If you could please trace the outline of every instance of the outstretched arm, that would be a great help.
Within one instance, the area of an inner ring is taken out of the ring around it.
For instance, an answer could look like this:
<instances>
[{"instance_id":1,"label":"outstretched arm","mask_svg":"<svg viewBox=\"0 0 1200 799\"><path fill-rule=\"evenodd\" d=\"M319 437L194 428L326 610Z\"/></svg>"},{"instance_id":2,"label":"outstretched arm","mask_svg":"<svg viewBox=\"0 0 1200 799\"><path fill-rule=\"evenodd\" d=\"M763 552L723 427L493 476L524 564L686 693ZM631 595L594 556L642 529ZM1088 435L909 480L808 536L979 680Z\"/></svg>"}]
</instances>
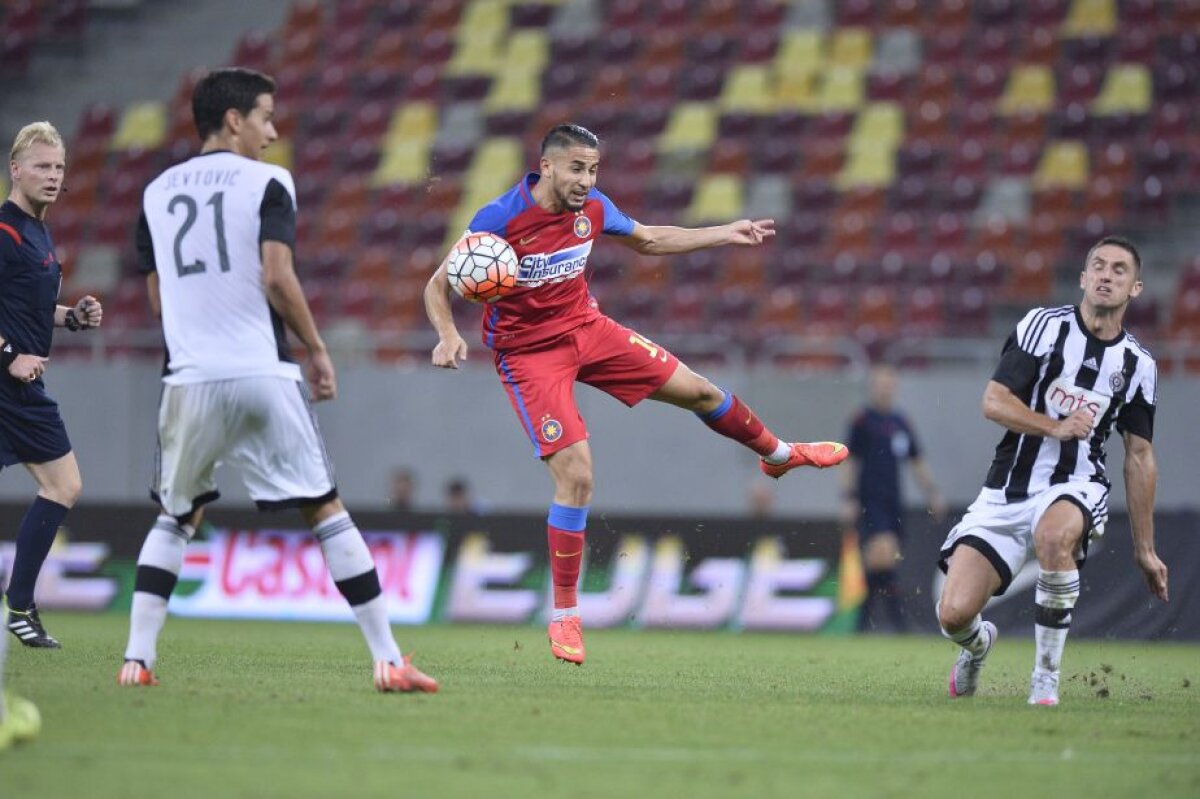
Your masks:
<instances>
[{"instance_id":1,"label":"outstretched arm","mask_svg":"<svg viewBox=\"0 0 1200 799\"><path fill-rule=\"evenodd\" d=\"M459 361L465 361L467 356L467 344L458 331L454 322L450 302L450 285L446 272L449 255L443 261L427 283L424 292L424 302L427 315L440 340L432 352L432 365L442 368L457 369Z\"/></svg>"},{"instance_id":2,"label":"outstretched arm","mask_svg":"<svg viewBox=\"0 0 1200 799\"><path fill-rule=\"evenodd\" d=\"M701 249L733 244L748 246L756 246L775 235L774 219L753 220L743 219L726 225L698 228L689 228L670 226L646 226L636 222L630 235L618 238L623 244L645 255L664 255L690 252Z\"/></svg>"},{"instance_id":3,"label":"outstretched arm","mask_svg":"<svg viewBox=\"0 0 1200 799\"><path fill-rule=\"evenodd\" d=\"M1153 510L1155 498L1157 477L1157 465L1151 442L1135 434L1127 432L1123 435L1125 446L1124 476L1134 549L1135 562L1141 570L1149 588L1155 596L1164 602L1168 601L1168 571L1166 566L1157 556L1154 544Z\"/></svg>"}]
</instances>

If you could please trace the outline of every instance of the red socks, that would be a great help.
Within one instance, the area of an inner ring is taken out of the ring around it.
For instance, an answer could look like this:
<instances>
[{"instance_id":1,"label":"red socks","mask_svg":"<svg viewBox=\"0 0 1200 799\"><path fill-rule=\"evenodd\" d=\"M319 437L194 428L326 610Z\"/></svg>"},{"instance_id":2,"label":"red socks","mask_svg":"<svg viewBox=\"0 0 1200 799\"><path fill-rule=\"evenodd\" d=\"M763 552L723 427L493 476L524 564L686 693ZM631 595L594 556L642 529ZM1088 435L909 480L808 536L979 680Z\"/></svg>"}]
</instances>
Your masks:
<instances>
[{"instance_id":1,"label":"red socks","mask_svg":"<svg viewBox=\"0 0 1200 799\"><path fill-rule=\"evenodd\" d=\"M554 590L554 608L568 608L577 606L577 586L580 573L585 541L585 533L562 530L552 526L548 526L549 559Z\"/></svg>"},{"instance_id":2,"label":"red socks","mask_svg":"<svg viewBox=\"0 0 1200 799\"><path fill-rule=\"evenodd\" d=\"M753 411L731 392L726 392L725 399L717 409L706 414L696 414L709 428L748 447L763 458L774 454L780 443L778 437L765 427Z\"/></svg>"}]
</instances>

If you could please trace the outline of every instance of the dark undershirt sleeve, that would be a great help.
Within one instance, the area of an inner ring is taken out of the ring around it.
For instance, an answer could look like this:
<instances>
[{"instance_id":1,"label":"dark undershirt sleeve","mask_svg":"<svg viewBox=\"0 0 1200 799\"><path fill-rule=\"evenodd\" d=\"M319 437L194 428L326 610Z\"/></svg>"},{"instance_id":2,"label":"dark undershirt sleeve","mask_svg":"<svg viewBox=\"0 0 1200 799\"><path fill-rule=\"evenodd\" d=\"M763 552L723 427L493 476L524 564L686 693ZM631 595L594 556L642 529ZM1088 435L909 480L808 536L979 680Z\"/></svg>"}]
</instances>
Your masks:
<instances>
[{"instance_id":1,"label":"dark undershirt sleeve","mask_svg":"<svg viewBox=\"0 0 1200 799\"><path fill-rule=\"evenodd\" d=\"M296 234L296 214L294 202L285 187L277 179L272 179L267 186L260 208L260 216L261 224L259 238L259 243L267 241L276 241L286 244L294 250Z\"/></svg>"},{"instance_id":2,"label":"dark undershirt sleeve","mask_svg":"<svg viewBox=\"0 0 1200 799\"><path fill-rule=\"evenodd\" d=\"M993 380L1006 386L1015 394L1022 396L1031 389L1037 378L1039 367L1039 361L1037 357L1021 349L1017 344L1015 331L1005 343L1001 359L992 377Z\"/></svg>"},{"instance_id":3,"label":"dark undershirt sleeve","mask_svg":"<svg viewBox=\"0 0 1200 799\"><path fill-rule=\"evenodd\" d=\"M135 233L135 245L138 258L138 272L145 275L156 271L156 265L153 244L148 225L148 221L144 211L139 215L139 219Z\"/></svg>"},{"instance_id":4,"label":"dark undershirt sleeve","mask_svg":"<svg viewBox=\"0 0 1200 799\"><path fill-rule=\"evenodd\" d=\"M1147 401L1140 387L1130 402L1123 406L1118 415L1116 424L1118 431L1123 434L1128 433L1139 436L1147 441L1152 441L1155 413L1155 406Z\"/></svg>"}]
</instances>

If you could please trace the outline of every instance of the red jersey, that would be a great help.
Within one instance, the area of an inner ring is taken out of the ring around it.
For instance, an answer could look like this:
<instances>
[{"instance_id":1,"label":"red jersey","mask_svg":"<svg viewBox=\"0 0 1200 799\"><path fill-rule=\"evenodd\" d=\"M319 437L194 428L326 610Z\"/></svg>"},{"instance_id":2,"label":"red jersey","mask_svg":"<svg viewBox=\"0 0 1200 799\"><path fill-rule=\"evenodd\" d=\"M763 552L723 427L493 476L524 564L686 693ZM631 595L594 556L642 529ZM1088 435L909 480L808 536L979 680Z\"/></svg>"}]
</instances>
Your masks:
<instances>
[{"instance_id":1,"label":"red jersey","mask_svg":"<svg viewBox=\"0 0 1200 799\"><path fill-rule=\"evenodd\" d=\"M529 172L515 187L478 210L469 224L469 232L490 232L503 238L512 246L519 261L518 287L509 294L486 306L482 322L483 343L490 348L503 351L538 344L560 336L600 316L597 304L586 285L585 270L594 241L600 234L627 235L632 233L635 222L617 208L607 196L592 187L581 210L551 213L537 205L531 194L531 188L541 177Z\"/></svg>"}]
</instances>

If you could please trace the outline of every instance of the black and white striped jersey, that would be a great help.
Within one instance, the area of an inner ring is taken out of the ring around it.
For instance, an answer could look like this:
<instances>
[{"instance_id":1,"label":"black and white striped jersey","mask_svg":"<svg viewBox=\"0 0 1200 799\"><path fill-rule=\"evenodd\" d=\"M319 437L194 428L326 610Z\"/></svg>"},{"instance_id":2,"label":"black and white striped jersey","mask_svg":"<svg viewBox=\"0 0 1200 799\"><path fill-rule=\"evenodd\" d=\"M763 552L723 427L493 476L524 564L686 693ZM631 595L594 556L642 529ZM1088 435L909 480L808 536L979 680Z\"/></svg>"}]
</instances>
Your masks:
<instances>
[{"instance_id":1,"label":"black and white striped jersey","mask_svg":"<svg viewBox=\"0 0 1200 799\"><path fill-rule=\"evenodd\" d=\"M998 446L984 486L992 501L1017 502L1065 482L1093 481L1109 486L1105 473L1105 445L1115 423L1117 429L1152 441L1156 396L1157 369L1152 355L1124 330L1112 340L1101 340L1087 329L1077 306L1032 309L1020 322L1004 346L1002 358L992 379L1006 386L1033 410L1059 420L1086 406L1097 420L1088 439L1062 442L1053 438L1007 432Z\"/></svg>"}]
</instances>

